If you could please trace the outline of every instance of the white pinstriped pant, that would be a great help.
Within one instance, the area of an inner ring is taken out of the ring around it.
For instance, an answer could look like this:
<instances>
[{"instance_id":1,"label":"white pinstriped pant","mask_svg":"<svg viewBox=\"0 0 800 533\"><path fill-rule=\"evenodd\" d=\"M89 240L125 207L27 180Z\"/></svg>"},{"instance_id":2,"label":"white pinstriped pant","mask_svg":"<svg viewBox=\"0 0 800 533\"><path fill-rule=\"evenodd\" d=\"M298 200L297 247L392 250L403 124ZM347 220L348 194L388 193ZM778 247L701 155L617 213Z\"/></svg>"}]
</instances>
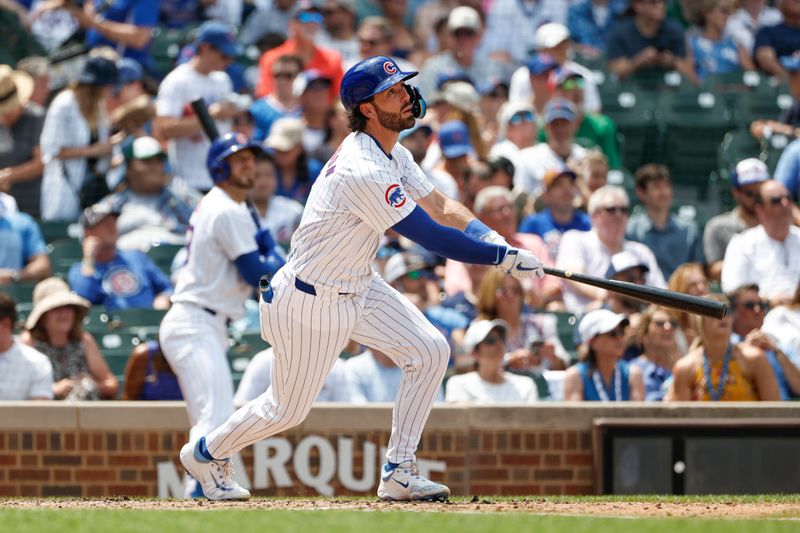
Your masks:
<instances>
[{"instance_id":1,"label":"white pinstriped pant","mask_svg":"<svg viewBox=\"0 0 800 533\"><path fill-rule=\"evenodd\" d=\"M215 316L195 305L187 303L175 303L163 319L159 333L159 340L163 353L177 377L185 400L191 426L190 441L198 439L226 420L234 412L233 397L233 384L226 355L228 347L228 333L225 319L219 315Z\"/></svg>"},{"instance_id":2,"label":"white pinstriped pant","mask_svg":"<svg viewBox=\"0 0 800 533\"><path fill-rule=\"evenodd\" d=\"M271 384L267 391L238 410L222 425L206 436L207 449L214 457L225 458L249 445L297 425L305 419L327 376L345 345L351 339L387 354L404 372L394 405L391 434L387 454L388 461L399 463L409 459L415 460L415 452L422 432L447 367L449 352L448 342L407 299L375 274L363 294L345 295L318 292L315 297L299 290L294 286L294 275L285 266L273 279L273 302L260 304L262 335L274 347L275 361L272 369Z\"/></svg>"}]
</instances>

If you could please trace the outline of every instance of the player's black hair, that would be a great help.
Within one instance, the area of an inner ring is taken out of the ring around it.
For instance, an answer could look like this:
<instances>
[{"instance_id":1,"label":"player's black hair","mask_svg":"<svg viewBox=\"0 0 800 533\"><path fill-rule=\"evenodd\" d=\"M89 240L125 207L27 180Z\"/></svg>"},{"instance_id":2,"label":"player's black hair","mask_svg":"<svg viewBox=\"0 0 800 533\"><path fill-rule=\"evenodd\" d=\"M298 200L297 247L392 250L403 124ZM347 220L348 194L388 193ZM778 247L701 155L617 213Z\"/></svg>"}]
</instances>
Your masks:
<instances>
[{"instance_id":1,"label":"player's black hair","mask_svg":"<svg viewBox=\"0 0 800 533\"><path fill-rule=\"evenodd\" d=\"M347 111L348 127L350 131L357 132L364 131L367 124L367 117L360 111L360 104L364 103L368 103L372 101L372 97L361 102L352 109Z\"/></svg>"},{"instance_id":2,"label":"player's black hair","mask_svg":"<svg viewBox=\"0 0 800 533\"><path fill-rule=\"evenodd\" d=\"M0 292L0 321L10 317L12 323L12 327L16 324L18 317L16 309L16 303L12 297L6 293Z\"/></svg>"}]
</instances>

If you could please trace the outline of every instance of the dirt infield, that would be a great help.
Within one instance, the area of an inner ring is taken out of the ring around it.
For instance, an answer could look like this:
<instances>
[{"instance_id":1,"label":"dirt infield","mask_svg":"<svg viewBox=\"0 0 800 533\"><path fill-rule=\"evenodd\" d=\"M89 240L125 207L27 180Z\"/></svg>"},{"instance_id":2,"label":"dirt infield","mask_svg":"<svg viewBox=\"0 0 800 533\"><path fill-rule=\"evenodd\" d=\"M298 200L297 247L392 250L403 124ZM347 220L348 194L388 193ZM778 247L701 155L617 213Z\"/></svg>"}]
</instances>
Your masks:
<instances>
[{"instance_id":1,"label":"dirt infield","mask_svg":"<svg viewBox=\"0 0 800 533\"><path fill-rule=\"evenodd\" d=\"M0 499L0 509L74 509L79 510L102 509L155 510L252 510L256 509L393 511L438 512L518 513L622 517L688 517L715 518L800 518L800 499L787 502L763 501L753 502L727 501L723 498L713 502L606 501L578 501L538 498L505 499L498 501L487 498L459 499L445 503L392 503L362 499L286 499L256 498L247 502L218 502L181 500L143 499L118 497L93 499L45 498L26 498Z\"/></svg>"}]
</instances>

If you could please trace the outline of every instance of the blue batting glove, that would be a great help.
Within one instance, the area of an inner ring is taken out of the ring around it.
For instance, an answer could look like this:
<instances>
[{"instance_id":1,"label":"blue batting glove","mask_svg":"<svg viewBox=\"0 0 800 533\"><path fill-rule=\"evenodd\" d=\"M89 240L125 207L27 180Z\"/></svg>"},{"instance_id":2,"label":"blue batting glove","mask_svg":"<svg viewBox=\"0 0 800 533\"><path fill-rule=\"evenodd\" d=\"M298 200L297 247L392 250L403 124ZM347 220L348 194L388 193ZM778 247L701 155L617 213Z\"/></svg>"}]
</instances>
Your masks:
<instances>
[{"instance_id":1,"label":"blue batting glove","mask_svg":"<svg viewBox=\"0 0 800 533\"><path fill-rule=\"evenodd\" d=\"M255 238L260 254L264 256L268 256L271 253L275 246L275 242L269 230L264 228L257 231Z\"/></svg>"}]
</instances>

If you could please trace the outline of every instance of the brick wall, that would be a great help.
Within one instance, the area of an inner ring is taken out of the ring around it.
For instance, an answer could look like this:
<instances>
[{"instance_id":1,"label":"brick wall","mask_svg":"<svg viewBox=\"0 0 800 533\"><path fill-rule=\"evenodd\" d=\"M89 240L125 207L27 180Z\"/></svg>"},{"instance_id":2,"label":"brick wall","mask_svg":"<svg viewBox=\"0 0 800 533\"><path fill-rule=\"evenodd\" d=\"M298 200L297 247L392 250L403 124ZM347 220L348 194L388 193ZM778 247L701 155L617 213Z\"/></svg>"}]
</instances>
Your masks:
<instances>
[{"instance_id":1,"label":"brick wall","mask_svg":"<svg viewBox=\"0 0 800 533\"><path fill-rule=\"evenodd\" d=\"M456 495L594 494L591 421L601 417L732 418L754 419L799 416L800 408L785 404L751 405L738 408L654 406L643 404L622 407L590 406L583 404L550 404L543 406L491 408L443 407L434 409L418 451L419 459L444 462L446 471L433 473L430 477L446 482ZM87 403L0 403L0 496L158 496L157 464L172 461L181 477L183 472L177 462L177 452L187 438L185 411L181 403L130 403ZM377 466L382 462L381 447L386 446L391 419L390 406L364 407L326 405L314 408L307 422L279 437L296 453L300 444L311 435L321 437L337 455L342 439L352 439L352 477L361 480L366 446L372 444L370 458ZM290 458L284 466L291 479L290 486L253 487L255 495L316 495L318 490L301 481ZM334 494L374 494L376 486L360 491L349 490L337 474L327 481ZM320 450L313 447L306 457L310 477L322 472ZM256 480L256 462L252 446L242 453L248 480Z\"/></svg>"}]
</instances>

